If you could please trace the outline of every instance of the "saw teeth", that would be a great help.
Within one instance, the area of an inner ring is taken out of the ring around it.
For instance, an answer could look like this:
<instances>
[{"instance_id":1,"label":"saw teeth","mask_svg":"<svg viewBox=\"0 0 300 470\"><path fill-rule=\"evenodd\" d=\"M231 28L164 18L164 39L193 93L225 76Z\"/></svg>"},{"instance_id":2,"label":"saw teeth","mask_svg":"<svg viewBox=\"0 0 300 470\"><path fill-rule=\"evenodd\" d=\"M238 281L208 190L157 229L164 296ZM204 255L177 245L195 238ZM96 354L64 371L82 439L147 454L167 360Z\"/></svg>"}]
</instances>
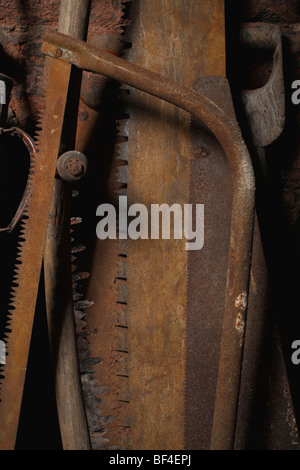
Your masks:
<instances>
[{"instance_id":1,"label":"saw teeth","mask_svg":"<svg viewBox=\"0 0 300 470\"><path fill-rule=\"evenodd\" d=\"M123 184L128 182L128 166L126 165L124 166L120 166L117 171L118 173L118 182L123 183Z\"/></svg>"},{"instance_id":2,"label":"saw teeth","mask_svg":"<svg viewBox=\"0 0 300 470\"><path fill-rule=\"evenodd\" d=\"M90 275L88 272L79 272L77 273L73 273L72 278L73 282L76 282L84 279L88 279Z\"/></svg>"},{"instance_id":3,"label":"saw teeth","mask_svg":"<svg viewBox=\"0 0 300 470\"><path fill-rule=\"evenodd\" d=\"M127 117L127 119L119 120L117 122L117 133L123 136L126 136L127 140L129 136L129 121Z\"/></svg>"},{"instance_id":4,"label":"saw teeth","mask_svg":"<svg viewBox=\"0 0 300 470\"><path fill-rule=\"evenodd\" d=\"M116 158L117 162L121 161L128 162L127 150L128 148L128 143L129 142L125 141L123 143L118 145L118 147L116 151Z\"/></svg>"},{"instance_id":5,"label":"saw teeth","mask_svg":"<svg viewBox=\"0 0 300 470\"><path fill-rule=\"evenodd\" d=\"M27 222L29 218L30 202L30 195L23 212L22 217L19 223L19 231L16 243L16 252L11 282L6 316L3 328L3 338L7 341L6 355L9 355L9 340L12 330L13 316L15 312L15 308L16 297L19 285L19 273L22 262L22 255L24 244L26 240ZM30 165L28 172L28 177L26 187L27 190L31 191L33 183L33 178L35 174L35 168L37 163L36 159L36 155L32 155ZM1 400L1 390L3 382L5 379L5 366L3 366L3 371L2 380L0 380L0 402Z\"/></svg>"},{"instance_id":6,"label":"saw teeth","mask_svg":"<svg viewBox=\"0 0 300 470\"><path fill-rule=\"evenodd\" d=\"M80 217L72 217L71 220L71 225L75 225L81 223L82 223L82 218Z\"/></svg>"},{"instance_id":7,"label":"saw teeth","mask_svg":"<svg viewBox=\"0 0 300 470\"><path fill-rule=\"evenodd\" d=\"M74 290L73 293L73 301L77 301L81 299L82 299L83 295L84 294L79 293Z\"/></svg>"},{"instance_id":8,"label":"saw teeth","mask_svg":"<svg viewBox=\"0 0 300 470\"><path fill-rule=\"evenodd\" d=\"M82 245L75 245L77 246L73 246L71 249L71 253L80 253L86 250L86 246Z\"/></svg>"}]
</instances>

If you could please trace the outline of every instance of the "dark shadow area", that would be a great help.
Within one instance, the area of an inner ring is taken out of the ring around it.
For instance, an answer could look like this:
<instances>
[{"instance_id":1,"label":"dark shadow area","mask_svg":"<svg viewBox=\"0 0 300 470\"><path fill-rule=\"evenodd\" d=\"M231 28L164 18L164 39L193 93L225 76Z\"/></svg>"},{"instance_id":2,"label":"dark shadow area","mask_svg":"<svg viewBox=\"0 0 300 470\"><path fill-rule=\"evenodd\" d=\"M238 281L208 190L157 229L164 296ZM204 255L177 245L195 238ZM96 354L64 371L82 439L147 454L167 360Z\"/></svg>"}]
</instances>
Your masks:
<instances>
[{"instance_id":1,"label":"dark shadow area","mask_svg":"<svg viewBox=\"0 0 300 470\"><path fill-rule=\"evenodd\" d=\"M21 411L16 446L16 450L60 450L62 449L56 405L54 384L52 373L52 363L50 351L45 305L45 301L42 275L40 286L30 349Z\"/></svg>"}]
</instances>

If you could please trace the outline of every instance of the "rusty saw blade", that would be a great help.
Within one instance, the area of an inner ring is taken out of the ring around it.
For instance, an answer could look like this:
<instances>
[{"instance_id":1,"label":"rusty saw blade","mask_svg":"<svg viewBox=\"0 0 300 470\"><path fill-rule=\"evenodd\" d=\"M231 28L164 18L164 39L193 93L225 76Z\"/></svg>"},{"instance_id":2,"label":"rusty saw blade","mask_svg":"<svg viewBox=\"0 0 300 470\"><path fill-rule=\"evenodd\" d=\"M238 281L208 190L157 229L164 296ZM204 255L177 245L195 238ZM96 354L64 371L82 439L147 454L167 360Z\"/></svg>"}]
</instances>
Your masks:
<instances>
[{"instance_id":1,"label":"rusty saw blade","mask_svg":"<svg viewBox=\"0 0 300 470\"><path fill-rule=\"evenodd\" d=\"M152 449L185 448L185 428L191 424L185 422L186 368L185 357L188 338L186 331L187 287L187 255L183 240L124 240L120 241L95 239L87 294L94 302L85 315L89 332L89 346L92 357L101 356L101 361L93 367L94 390L98 393L98 403L90 405L94 417L90 419L94 448ZM188 203L189 199L190 120L185 113L137 90L122 86L123 95L120 99L121 116L117 124L118 139L113 164L115 187L111 189L103 202L115 201L116 195L128 195L128 205L134 202L145 203ZM142 0L131 4L127 12L132 26L125 29L125 38L133 47L122 53L130 62L137 63L190 87L196 78L205 74L225 74L224 14L222 1L207 1L204 5L196 1L187 2L168 0L150 2ZM100 173L97 177L97 199L104 185ZM212 50L217 48L218 54L214 55ZM190 426L190 433L196 430ZM101 136L102 148L104 140Z\"/></svg>"},{"instance_id":2,"label":"rusty saw blade","mask_svg":"<svg viewBox=\"0 0 300 470\"><path fill-rule=\"evenodd\" d=\"M191 360L192 343L193 339L188 328L190 320L188 316L188 253L185 249L183 240L128 240L126 250L127 305L128 331L128 359L130 402L123 414L124 423L131 427L124 444L131 449L181 449L190 447L189 435L193 434L199 449L202 444L197 438L196 429L189 417L192 403L190 372L199 366L199 340L192 354L195 360ZM222 74L225 66L224 25L223 1L191 2L165 0L151 2L143 1L134 4L131 12L133 25L128 33L133 46L128 55L130 61L140 64L191 88L195 79L204 75ZM189 202L190 152L190 119L182 112L137 91L132 90L127 100L127 111L129 115L127 152L128 166L128 204L143 203L150 209L151 204L185 204ZM199 281L195 278L197 286L194 296L199 288ZM196 392L195 398L199 404L199 396Z\"/></svg>"},{"instance_id":3,"label":"rusty saw blade","mask_svg":"<svg viewBox=\"0 0 300 470\"><path fill-rule=\"evenodd\" d=\"M192 405L189 374L186 384L187 372L192 370L194 363L186 364L186 349L193 339L187 335L187 273L188 259L183 240L123 240L118 243L109 239L95 242L100 257L93 259L88 294L95 302L86 315L87 324L94 332L89 339L94 355L101 353L102 362L93 370L99 392L99 405L103 439L100 445L110 448L137 449L182 448L189 446L192 433L199 447L199 436L188 415L196 412ZM144 203L148 208L151 203L189 203L190 122L185 113L138 91L125 86L121 106L125 117L118 122L118 135L124 141L117 145L115 159L119 165L115 178L120 187L119 194L128 196L128 205L135 202ZM123 53L130 62L137 63L190 87L196 78L208 74L225 74L225 50L223 1L201 3L196 1L185 2L169 0L151 2L143 1L133 2L128 13L133 25L125 30L125 38L134 46ZM199 357L199 346L194 352L195 362ZM194 397L199 404L199 394ZM187 415L187 401L190 409ZM223 302L219 308L222 312Z\"/></svg>"},{"instance_id":4,"label":"rusty saw blade","mask_svg":"<svg viewBox=\"0 0 300 470\"><path fill-rule=\"evenodd\" d=\"M14 450L25 377L40 275L43 257L44 243L57 160L67 98L71 68L70 64L61 62L47 56L46 60L44 77L46 90L44 116L42 123L42 129L38 139L36 160L30 171L29 183L31 187L31 196L22 225L19 243L19 253L16 261L14 286L11 296L11 303L8 315L7 330L7 355L3 373L4 378L1 383L0 398L0 420L1 424L0 435L0 449L5 450Z\"/></svg>"}]
</instances>

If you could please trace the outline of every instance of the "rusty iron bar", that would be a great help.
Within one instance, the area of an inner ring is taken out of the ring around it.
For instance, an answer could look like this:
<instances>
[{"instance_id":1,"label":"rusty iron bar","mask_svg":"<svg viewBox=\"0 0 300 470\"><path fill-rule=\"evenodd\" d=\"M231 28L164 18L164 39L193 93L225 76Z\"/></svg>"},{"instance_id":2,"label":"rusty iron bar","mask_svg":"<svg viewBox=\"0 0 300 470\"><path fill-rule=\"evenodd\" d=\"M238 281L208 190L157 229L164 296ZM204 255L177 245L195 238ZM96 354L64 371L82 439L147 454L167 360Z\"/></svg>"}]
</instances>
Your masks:
<instances>
[{"instance_id":1,"label":"rusty iron bar","mask_svg":"<svg viewBox=\"0 0 300 470\"><path fill-rule=\"evenodd\" d=\"M250 157L239 128L217 105L207 98L158 74L128 62L83 42L55 32L48 32L41 50L46 54L74 65L84 70L102 74L164 100L187 111L201 121L215 136L221 145L227 157L231 172L233 188L232 214L226 292L220 357L211 445L211 449L233 449L236 422L246 317L253 229L255 192L255 180Z\"/></svg>"}]
</instances>

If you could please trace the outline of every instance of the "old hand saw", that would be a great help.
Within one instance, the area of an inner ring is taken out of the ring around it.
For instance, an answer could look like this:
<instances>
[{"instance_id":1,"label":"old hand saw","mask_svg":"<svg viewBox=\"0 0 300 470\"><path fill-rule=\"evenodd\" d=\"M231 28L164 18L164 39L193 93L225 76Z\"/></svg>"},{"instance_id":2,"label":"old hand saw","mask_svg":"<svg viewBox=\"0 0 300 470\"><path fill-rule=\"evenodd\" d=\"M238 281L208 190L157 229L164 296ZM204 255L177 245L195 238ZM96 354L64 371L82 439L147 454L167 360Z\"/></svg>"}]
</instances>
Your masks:
<instances>
[{"instance_id":1,"label":"old hand saw","mask_svg":"<svg viewBox=\"0 0 300 470\"><path fill-rule=\"evenodd\" d=\"M14 298L10 313L9 329L7 341L7 357L1 387L0 419L1 423L0 438L1 448L10 449L14 447L20 409L38 287L52 191L54 181L70 81L72 66L104 75L159 98L181 108L192 115L212 132L222 146L230 165L233 187L233 198L227 286L224 313L224 317L228 323L224 341L231 344L232 357L220 357L223 368L223 383L218 390L218 406L229 410L229 415L234 417L237 407L242 347L241 337L236 334L235 324L231 321L239 312L241 324L246 313L246 300L248 290L254 207L254 182L253 171L249 155L237 124L224 113L222 109L205 96L151 71L128 62L110 53L88 45L84 42L56 32L49 32L46 36L42 48L46 56L46 99L45 114L38 144L38 150L33 170L30 178L31 196L23 226L14 292ZM220 422L216 424L216 434L224 428L224 423ZM230 369L225 368L230 361ZM228 351L224 345L223 350Z\"/></svg>"},{"instance_id":2,"label":"old hand saw","mask_svg":"<svg viewBox=\"0 0 300 470\"><path fill-rule=\"evenodd\" d=\"M42 124L42 129L38 141L36 158L31 167L28 184L31 190L31 194L22 223L21 236L19 243L19 251L15 271L16 272L10 309L7 334L6 358L1 386L1 393L0 414L1 418L0 443L1 449L14 449L17 431L32 330L36 301L43 257L44 241L47 227L50 204L56 169L57 160L68 92L71 69L71 65L67 63L61 63L49 57L46 62L45 69L46 84L47 90L45 108L45 117Z\"/></svg>"}]
</instances>

